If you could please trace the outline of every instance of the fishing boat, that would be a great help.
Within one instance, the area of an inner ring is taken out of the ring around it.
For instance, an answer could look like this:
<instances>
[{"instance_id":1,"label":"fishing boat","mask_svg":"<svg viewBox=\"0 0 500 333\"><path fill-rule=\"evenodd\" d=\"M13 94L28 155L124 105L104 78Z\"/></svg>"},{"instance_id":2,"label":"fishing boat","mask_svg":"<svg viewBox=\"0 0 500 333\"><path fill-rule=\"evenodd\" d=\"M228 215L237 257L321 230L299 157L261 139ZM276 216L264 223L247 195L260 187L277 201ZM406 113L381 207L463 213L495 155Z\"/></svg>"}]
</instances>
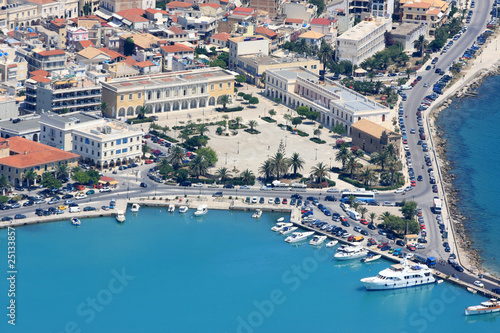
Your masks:
<instances>
[{"instance_id":1,"label":"fishing boat","mask_svg":"<svg viewBox=\"0 0 500 333\"><path fill-rule=\"evenodd\" d=\"M72 217L71 219L71 223L76 226L80 226L81 225L81 221L77 218L76 217Z\"/></svg>"},{"instance_id":2,"label":"fishing boat","mask_svg":"<svg viewBox=\"0 0 500 333\"><path fill-rule=\"evenodd\" d=\"M329 242L326 245L327 248L329 248L333 247L338 244L338 240L333 240Z\"/></svg>"},{"instance_id":3,"label":"fishing boat","mask_svg":"<svg viewBox=\"0 0 500 333\"><path fill-rule=\"evenodd\" d=\"M179 209L179 213L183 214L187 212L189 208L187 207L189 206L180 206Z\"/></svg>"},{"instance_id":4,"label":"fishing boat","mask_svg":"<svg viewBox=\"0 0 500 333\"><path fill-rule=\"evenodd\" d=\"M279 232L283 235L286 235L291 233L298 229L298 227L290 226L292 227L285 227Z\"/></svg>"},{"instance_id":5,"label":"fishing boat","mask_svg":"<svg viewBox=\"0 0 500 333\"><path fill-rule=\"evenodd\" d=\"M174 204L170 204L168 208L168 212L171 213L173 213L175 210L175 206Z\"/></svg>"},{"instance_id":6,"label":"fishing boat","mask_svg":"<svg viewBox=\"0 0 500 333\"><path fill-rule=\"evenodd\" d=\"M116 215L116 220L119 222L124 222L125 220L125 215L123 211L118 211Z\"/></svg>"},{"instance_id":7,"label":"fishing boat","mask_svg":"<svg viewBox=\"0 0 500 333\"><path fill-rule=\"evenodd\" d=\"M283 217L281 217L277 219L277 222L283 222L285 218Z\"/></svg>"},{"instance_id":8,"label":"fishing boat","mask_svg":"<svg viewBox=\"0 0 500 333\"><path fill-rule=\"evenodd\" d=\"M482 301L480 305L471 306L465 309L465 315L474 315L491 313L498 312L500 311L500 303L495 298L491 298L490 300L483 302Z\"/></svg>"},{"instance_id":9,"label":"fishing boat","mask_svg":"<svg viewBox=\"0 0 500 333\"><path fill-rule=\"evenodd\" d=\"M292 227L293 225L293 223L278 222L278 223L270 229L273 231L278 232L282 231L285 227Z\"/></svg>"},{"instance_id":10,"label":"fishing boat","mask_svg":"<svg viewBox=\"0 0 500 333\"><path fill-rule=\"evenodd\" d=\"M262 214L262 210L258 209L257 209L255 213L252 216L252 218L258 219L260 218Z\"/></svg>"},{"instance_id":11,"label":"fishing boat","mask_svg":"<svg viewBox=\"0 0 500 333\"><path fill-rule=\"evenodd\" d=\"M131 208L131 212L139 212L140 205L135 203L134 203Z\"/></svg>"},{"instance_id":12,"label":"fishing boat","mask_svg":"<svg viewBox=\"0 0 500 333\"><path fill-rule=\"evenodd\" d=\"M372 253L368 253L366 257L361 259L361 262L365 262L365 263L369 262L374 261L381 258L381 255Z\"/></svg>"},{"instance_id":13,"label":"fishing boat","mask_svg":"<svg viewBox=\"0 0 500 333\"><path fill-rule=\"evenodd\" d=\"M194 213L195 216L201 216L205 215L208 211L207 205L203 204L203 205L198 206L197 210Z\"/></svg>"}]
</instances>

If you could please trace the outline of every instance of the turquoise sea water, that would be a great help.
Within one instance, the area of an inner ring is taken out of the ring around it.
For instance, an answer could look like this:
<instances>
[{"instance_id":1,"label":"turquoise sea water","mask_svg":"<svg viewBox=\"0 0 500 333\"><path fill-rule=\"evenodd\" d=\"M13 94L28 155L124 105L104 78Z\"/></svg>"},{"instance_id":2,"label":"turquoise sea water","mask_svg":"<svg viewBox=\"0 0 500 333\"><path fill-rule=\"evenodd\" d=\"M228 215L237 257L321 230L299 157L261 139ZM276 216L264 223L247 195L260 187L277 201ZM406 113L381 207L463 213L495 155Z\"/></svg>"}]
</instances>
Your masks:
<instances>
[{"instance_id":1,"label":"turquoise sea water","mask_svg":"<svg viewBox=\"0 0 500 333\"><path fill-rule=\"evenodd\" d=\"M500 199L500 192L497 185L500 174L500 93L500 76L486 78L478 90L478 97L469 98L456 102L452 106L440 114L438 124L444 129L444 136L448 142L447 158L452 162L452 173L456 175L455 187L459 190L460 203L459 210L469 219L464 223L476 248L482 251L481 255L485 262L485 267L500 275L500 243L498 239L500 232L500 217L498 210Z\"/></svg>"},{"instance_id":2,"label":"turquoise sea water","mask_svg":"<svg viewBox=\"0 0 500 333\"><path fill-rule=\"evenodd\" d=\"M265 213L259 221L252 219L251 212L210 211L204 218L192 218L192 210L184 216L166 213L165 209L142 209L134 218L129 212L125 224L118 224L113 218L83 219L81 227L73 227L68 221L18 228L16 232L17 270L16 291L16 327L7 324L8 288L6 255L1 256L0 300L4 312L0 318L0 332L311 332L465 332L498 330L500 316L494 315L471 318L464 315L464 307L479 303L482 298L446 283L395 291L366 292L359 280L363 277L371 276L389 265L388 260L364 264L356 260L345 262L331 261L333 250L315 249L307 244L293 246L284 242L284 237L269 230L280 215ZM0 231L0 253L7 253L7 229Z\"/></svg>"}]
</instances>

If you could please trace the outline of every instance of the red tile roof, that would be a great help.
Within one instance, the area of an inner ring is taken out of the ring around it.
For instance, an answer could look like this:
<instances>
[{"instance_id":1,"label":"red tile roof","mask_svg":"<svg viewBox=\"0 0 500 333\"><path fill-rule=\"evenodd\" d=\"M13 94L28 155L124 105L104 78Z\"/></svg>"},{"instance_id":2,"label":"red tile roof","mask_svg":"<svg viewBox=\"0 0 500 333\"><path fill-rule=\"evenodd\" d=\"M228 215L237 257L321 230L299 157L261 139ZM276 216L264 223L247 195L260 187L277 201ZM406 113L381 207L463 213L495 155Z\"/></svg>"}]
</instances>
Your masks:
<instances>
[{"instance_id":1,"label":"red tile roof","mask_svg":"<svg viewBox=\"0 0 500 333\"><path fill-rule=\"evenodd\" d=\"M328 26L329 25L333 22L325 18L313 18L315 19L311 20L311 24L324 25Z\"/></svg>"},{"instance_id":2,"label":"red tile roof","mask_svg":"<svg viewBox=\"0 0 500 333\"><path fill-rule=\"evenodd\" d=\"M64 55L65 53L64 51L59 49L59 50L41 51L37 53L42 56L60 55Z\"/></svg>"},{"instance_id":3,"label":"red tile roof","mask_svg":"<svg viewBox=\"0 0 500 333\"><path fill-rule=\"evenodd\" d=\"M120 11L115 14L119 15L128 20L135 23L138 22L148 22L148 19L144 18L145 17L141 16L145 14L145 10L138 8L132 8L134 9L129 9Z\"/></svg>"},{"instance_id":4,"label":"red tile roof","mask_svg":"<svg viewBox=\"0 0 500 333\"><path fill-rule=\"evenodd\" d=\"M7 32L7 36L8 35L12 37L16 36L15 35L15 31L11 31Z\"/></svg>"},{"instance_id":5,"label":"red tile roof","mask_svg":"<svg viewBox=\"0 0 500 333\"><path fill-rule=\"evenodd\" d=\"M255 30L256 34L261 34L266 36L270 38L277 36L277 33L267 28L263 27L257 27Z\"/></svg>"},{"instance_id":6,"label":"red tile roof","mask_svg":"<svg viewBox=\"0 0 500 333\"><path fill-rule=\"evenodd\" d=\"M110 48L105 47L97 49L105 53L111 57L113 59L119 58L120 57L125 58L125 56L121 54L120 53L109 49Z\"/></svg>"},{"instance_id":7,"label":"red tile roof","mask_svg":"<svg viewBox=\"0 0 500 333\"><path fill-rule=\"evenodd\" d=\"M38 37L38 34L34 32L30 33L28 33L28 36L31 37Z\"/></svg>"},{"instance_id":8,"label":"red tile roof","mask_svg":"<svg viewBox=\"0 0 500 333\"><path fill-rule=\"evenodd\" d=\"M194 51L194 49L185 45L175 43L177 44L165 46L161 46L161 49L166 53L172 53L185 52Z\"/></svg>"},{"instance_id":9,"label":"red tile roof","mask_svg":"<svg viewBox=\"0 0 500 333\"><path fill-rule=\"evenodd\" d=\"M47 77L49 76L49 72L44 70L36 70L28 73L32 76L38 76Z\"/></svg>"},{"instance_id":10,"label":"red tile roof","mask_svg":"<svg viewBox=\"0 0 500 333\"><path fill-rule=\"evenodd\" d=\"M249 14L255 11L256 10L252 8L240 7L236 7L233 11L234 13L238 12L249 13Z\"/></svg>"},{"instance_id":11,"label":"red tile roof","mask_svg":"<svg viewBox=\"0 0 500 333\"><path fill-rule=\"evenodd\" d=\"M51 80L45 77L41 76L34 76L29 79L31 79L37 81L37 82L46 83L50 82Z\"/></svg>"},{"instance_id":12,"label":"red tile roof","mask_svg":"<svg viewBox=\"0 0 500 333\"><path fill-rule=\"evenodd\" d=\"M169 2L166 6L168 6L170 8L187 8L192 7L192 5L188 3L184 2L176 1L171 1L173 2Z\"/></svg>"},{"instance_id":13,"label":"red tile roof","mask_svg":"<svg viewBox=\"0 0 500 333\"><path fill-rule=\"evenodd\" d=\"M226 43L231 36L229 33L222 32L224 33L219 33L211 36L212 39L215 39L225 41L226 41Z\"/></svg>"},{"instance_id":14,"label":"red tile roof","mask_svg":"<svg viewBox=\"0 0 500 333\"><path fill-rule=\"evenodd\" d=\"M79 41L80 44L82 48L90 47L94 47L93 43L89 40L85 40L83 41Z\"/></svg>"},{"instance_id":15,"label":"red tile roof","mask_svg":"<svg viewBox=\"0 0 500 333\"><path fill-rule=\"evenodd\" d=\"M167 29L177 34L184 34L187 32L182 29L183 28L176 27L170 27Z\"/></svg>"},{"instance_id":16,"label":"red tile roof","mask_svg":"<svg viewBox=\"0 0 500 333\"><path fill-rule=\"evenodd\" d=\"M304 20L300 19L287 18L285 21L285 23L295 23L302 24Z\"/></svg>"},{"instance_id":17,"label":"red tile roof","mask_svg":"<svg viewBox=\"0 0 500 333\"><path fill-rule=\"evenodd\" d=\"M215 9L217 9L221 7L219 4L211 3L203 3L205 4L201 4L200 7L211 7Z\"/></svg>"},{"instance_id":18,"label":"red tile roof","mask_svg":"<svg viewBox=\"0 0 500 333\"><path fill-rule=\"evenodd\" d=\"M136 63L136 66L143 68L148 67L155 66L155 64L153 62L149 61L142 61L144 62L140 62Z\"/></svg>"},{"instance_id":19,"label":"red tile roof","mask_svg":"<svg viewBox=\"0 0 500 333\"><path fill-rule=\"evenodd\" d=\"M15 154L0 159L0 164L20 169L33 167L78 158L79 155L69 152L68 152L20 137L12 137L4 141L10 146L10 152Z\"/></svg>"}]
</instances>

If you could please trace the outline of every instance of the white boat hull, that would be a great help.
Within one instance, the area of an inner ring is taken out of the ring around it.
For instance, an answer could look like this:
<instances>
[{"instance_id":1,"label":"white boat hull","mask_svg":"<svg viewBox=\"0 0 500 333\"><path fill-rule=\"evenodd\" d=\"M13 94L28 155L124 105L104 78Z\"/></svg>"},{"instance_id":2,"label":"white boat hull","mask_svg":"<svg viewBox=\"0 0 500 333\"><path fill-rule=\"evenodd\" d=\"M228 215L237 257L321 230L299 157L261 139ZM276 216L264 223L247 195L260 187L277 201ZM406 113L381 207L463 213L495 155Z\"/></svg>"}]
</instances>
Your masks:
<instances>
[{"instance_id":1,"label":"white boat hull","mask_svg":"<svg viewBox=\"0 0 500 333\"><path fill-rule=\"evenodd\" d=\"M500 309L490 309L472 310L466 309L465 311L465 315L474 315L485 314L499 312L500 310Z\"/></svg>"},{"instance_id":2,"label":"white boat hull","mask_svg":"<svg viewBox=\"0 0 500 333\"><path fill-rule=\"evenodd\" d=\"M333 256L338 260L346 260L357 259L361 258L366 257L366 256L368 252L366 251L361 251L361 252L345 254L343 253L338 253Z\"/></svg>"},{"instance_id":3,"label":"white boat hull","mask_svg":"<svg viewBox=\"0 0 500 333\"><path fill-rule=\"evenodd\" d=\"M304 232L306 233L301 233L295 237L293 237L293 235L286 238L285 241L291 243L295 243L300 242L306 240L314 234L314 232Z\"/></svg>"},{"instance_id":4,"label":"white boat hull","mask_svg":"<svg viewBox=\"0 0 500 333\"><path fill-rule=\"evenodd\" d=\"M139 212L139 210L140 206L137 204L133 204L131 208L131 212L135 212L133 213Z\"/></svg>"},{"instance_id":5,"label":"white boat hull","mask_svg":"<svg viewBox=\"0 0 500 333\"><path fill-rule=\"evenodd\" d=\"M329 242L326 244L327 249L328 248L329 248L333 247L338 244L338 241L337 240L333 240Z\"/></svg>"},{"instance_id":6,"label":"white boat hull","mask_svg":"<svg viewBox=\"0 0 500 333\"><path fill-rule=\"evenodd\" d=\"M298 227L290 227L287 229L285 229L279 232L283 235L286 235L291 233L298 229Z\"/></svg>"},{"instance_id":7,"label":"white boat hull","mask_svg":"<svg viewBox=\"0 0 500 333\"><path fill-rule=\"evenodd\" d=\"M436 281L434 277L430 275L430 277L405 281L388 282L384 280L380 280L375 278L365 278L361 279L362 284L363 283L367 290L388 290L395 289L406 288L435 283Z\"/></svg>"},{"instance_id":8,"label":"white boat hull","mask_svg":"<svg viewBox=\"0 0 500 333\"><path fill-rule=\"evenodd\" d=\"M381 255L375 255L373 256L364 258L364 259L361 260L366 263L369 262L377 260L381 258Z\"/></svg>"}]
</instances>

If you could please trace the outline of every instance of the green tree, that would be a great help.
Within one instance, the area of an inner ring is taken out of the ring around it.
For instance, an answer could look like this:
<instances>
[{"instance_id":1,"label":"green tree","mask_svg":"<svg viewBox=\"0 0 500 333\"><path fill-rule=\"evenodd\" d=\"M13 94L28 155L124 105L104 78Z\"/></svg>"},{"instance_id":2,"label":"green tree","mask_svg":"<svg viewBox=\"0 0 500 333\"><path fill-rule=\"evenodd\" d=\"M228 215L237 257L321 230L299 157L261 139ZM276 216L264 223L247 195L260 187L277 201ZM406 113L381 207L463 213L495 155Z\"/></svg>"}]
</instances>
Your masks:
<instances>
[{"instance_id":1,"label":"green tree","mask_svg":"<svg viewBox=\"0 0 500 333\"><path fill-rule=\"evenodd\" d=\"M237 82L241 84L241 83L245 83L247 79L245 75L236 75L235 79L236 81Z\"/></svg>"},{"instance_id":2,"label":"green tree","mask_svg":"<svg viewBox=\"0 0 500 333\"><path fill-rule=\"evenodd\" d=\"M306 117L304 116L310 111L309 107L305 106L299 106L296 111L298 115Z\"/></svg>"},{"instance_id":3,"label":"green tree","mask_svg":"<svg viewBox=\"0 0 500 333\"><path fill-rule=\"evenodd\" d=\"M268 112L271 118L272 117L276 115L276 111L274 109L270 109Z\"/></svg>"},{"instance_id":4,"label":"green tree","mask_svg":"<svg viewBox=\"0 0 500 333\"><path fill-rule=\"evenodd\" d=\"M174 172L177 182L181 183L187 180L189 173L188 175L188 170L187 170L183 168L182 169L178 169Z\"/></svg>"},{"instance_id":5,"label":"green tree","mask_svg":"<svg viewBox=\"0 0 500 333\"><path fill-rule=\"evenodd\" d=\"M289 161L282 152L278 152L272 157L271 158L272 170L278 180L286 173L289 167Z\"/></svg>"},{"instance_id":6,"label":"green tree","mask_svg":"<svg viewBox=\"0 0 500 333\"><path fill-rule=\"evenodd\" d=\"M62 163L56 166L56 175L57 179L64 179L68 177L69 175L69 168L67 164L63 163Z\"/></svg>"},{"instance_id":7,"label":"green tree","mask_svg":"<svg viewBox=\"0 0 500 333\"><path fill-rule=\"evenodd\" d=\"M369 210L365 207L361 207L359 210L360 213L362 218L365 218L365 215L368 211Z\"/></svg>"},{"instance_id":8,"label":"green tree","mask_svg":"<svg viewBox=\"0 0 500 333\"><path fill-rule=\"evenodd\" d=\"M142 149L142 154L143 154L142 156L143 160L146 156L146 154L151 152L152 151L151 146L150 148L147 144L143 144Z\"/></svg>"},{"instance_id":9,"label":"green tree","mask_svg":"<svg viewBox=\"0 0 500 333\"><path fill-rule=\"evenodd\" d=\"M88 183L90 178L88 174L86 172L82 171L77 171L79 172L73 172L72 177L73 180L81 184L86 184Z\"/></svg>"},{"instance_id":10,"label":"green tree","mask_svg":"<svg viewBox=\"0 0 500 333\"><path fill-rule=\"evenodd\" d=\"M320 139L321 131L319 128L316 128L313 133L313 135L317 137L319 139Z\"/></svg>"},{"instance_id":11,"label":"green tree","mask_svg":"<svg viewBox=\"0 0 500 333\"><path fill-rule=\"evenodd\" d=\"M103 117L107 114L108 108L109 108L107 103L105 102L101 102L100 107L101 113Z\"/></svg>"},{"instance_id":12,"label":"green tree","mask_svg":"<svg viewBox=\"0 0 500 333\"><path fill-rule=\"evenodd\" d=\"M225 183L225 181L231 177L231 173L228 168L224 167L222 167L216 170L215 176L223 183Z\"/></svg>"},{"instance_id":13,"label":"green tree","mask_svg":"<svg viewBox=\"0 0 500 333\"><path fill-rule=\"evenodd\" d=\"M401 210L402 214L404 218L409 220L413 220L416 211L417 205L417 203L413 201L404 201Z\"/></svg>"},{"instance_id":14,"label":"green tree","mask_svg":"<svg viewBox=\"0 0 500 333\"><path fill-rule=\"evenodd\" d=\"M198 179L199 179L200 175L204 175L207 171L209 166L207 162L204 157L204 156L197 155L190 163L189 167L189 171Z\"/></svg>"},{"instance_id":15,"label":"green tree","mask_svg":"<svg viewBox=\"0 0 500 333\"><path fill-rule=\"evenodd\" d=\"M129 37L125 39L123 46L123 51L125 56L132 56L134 53L135 45L134 41L132 37Z\"/></svg>"},{"instance_id":16,"label":"green tree","mask_svg":"<svg viewBox=\"0 0 500 333\"><path fill-rule=\"evenodd\" d=\"M321 162L311 168L311 173L316 179L318 183L321 183L324 177L325 178L328 174L328 167L322 162Z\"/></svg>"},{"instance_id":17,"label":"green tree","mask_svg":"<svg viewBox=\"0 0 500 333\"><path fill-rule=\"evenodd\" d=\"M259 102L258 98L256 97L251 97L249 100L249 104L253 105L257 105Z\"/></svg>"},{"instance_id":18,"label":"green tree","mask_svg":"<svg viewBox=\"0 0 500 333\"><path fill-rule=\"evenodd\" d=\"M302 119L299 117L294 117L292 120L292 124L294 127L298 127L296 126L302 124Z\"/></svg>"},{"instance_id":19,"label":"green tree","mask_svg":"<svg viewBox=\"0 0 500 333\"><path fill-rule=\"evenodd\" d=\"M291 122L292 116L290 114L286 114L282 117L285 119L286 126L288 126L288 122Z\"/></svg>"},{"instance_id":20,"label":"green tree","mask_svg":"<svg viewBox=\"0 0 500 333\"><path fill-rule=\"evenodd\" d=\"M251 120L248 122L248 126L249 126L251 131L253 131L255 127L257 127L258 124L256 120Z\"/></svg>"},{"instance_id":21,"label":"green tree","mask_svg":"<svg viewBox=\"0 0 500 333\"><path fill-rule=\"evenodd\" d=\"M299 153L293 153L289 161L290 161L290 166L293 170L293 174L294 176L297 175L297 171L303 169L305 163L304 159L301 158Z\"/></svg>"},{"instance_id":22,"label":"green tree","mask_svg":"<svg viewBox=\"0 0 500 333\"><path fill-rule=\"evenodd\" d=\"M197 150L194 152L199 156L203 156L205 160L208 164L209 166L213 166L217 163L218 159L217 154L212 148L208 147L204 147Z\"/></svg>"},{"instance_id":23,"label":"green tree","mask_svg":"<svg viewBox=\"0 0 500 333\"><path fill-rule=\"evenodd\" d=\"M372 211L369 215L371 223L374 223L376 215L377 214L373 212Z\"/></svg>"},{"instance_id":24,"label":"green tree","mask_svg":"<svg viewBox=\"0 0 500 333\"><path fill-rule=\"evenodd\" d=\"M41 184L46 188L50 189L59 188L63 185L62 184L61 181L57 180L51 173L47 172L46 171L43 175L43 180Z\"/></svg>"},{"instance_id":25,"label":"green tree","mask_svg":"<svg viewBox=\"0 0 500 333\"><path fill-rule=\"evenodd\" d=\"M402 165L401 161L400 161L395 158L391 158L389 161L387 166L389 171L391 175L391 186L393 186L395 182L395 176L396 172L402 170Z\"/></svg>"},{"instance_id":26,"label":"green tree","mask_svg":"<svg viewBox=\"0 0 500 333\"><path fill-rule=\"evenodd\" d=\"M176 146L172 148L170 157L170 161L176 171L183 162L185 156L183 151L181 147L176 145Z\"/></svg>"},{"instance_id":27,"label":"green tree","mask_svg":"<svg viewBox=\"0 0 500 333\"><path fill-rule=\"evenodd\" d=\"M210 132L208 125L204 124L199 124L198 127L198 131L202 137L205 133Z\"/></svg>"},{"instance_id":28,"label":"green tree","mask_svg":"<svg viewBox=\"0 0 500 333\"><path fill-rule=\"evenodd\" d=\"M266 180L271 178L273 171L273 167L272 163L270 159L268 159L264 161L259 168L259 173L264 175Z\"/></svg>"},{"instance_id":29,"label":"green tree","mask_svg":"<svg viewBox=\"0 0 500 333\"><path fill-rule=\"evenodd\" d=\"M33 170L27 170L24 174L23 179L24 183L25 181L28 187L32 185L30 184L36 179L37 175Z\"/></svg>"},{"instance_id":30,"label":"green tree","mask_svg":"<svg viewBox=\"0 0 500 333\"><path fill-rule=\"evenodd\" d=\"M248 185L253 183L255 179L255 176L251 170L247 169L240 173L240 175L241 179L244 184Z\"/></svg>"},{"instance_id":31,"label":"green tree","mask_svg":"<svg viewBox=\"0 0 500 333\"><path fill-rule=\"evenodd\" d=\"M91 182L93 184L97 184L99 182L100 178L99 172L95 170L87 170L86 173L87 174L89 178L89 182Z\"/></svg>"},{"instance_id":32,"label":"green tree","mask_svg":"<svg viewBox=\"0 0 500 333\"><path fill-rule=\"evenodd\" d=\"M243 118L239 116L237 117L235 117L234 120L236 124L236 128L239 129L240 127L240 125L243 120Z\"/></svg>"},{"instance_id":33,"label":"green tree","mask_svg":"<svg viewBox=\"0 0 500 333\"><path fill-rule=\"evenodd\" d=\"M12 185L12 184L5 175L1 175L0 178L0 189L2 190L2 194L6 195L5 194L5 190L10 188Z\"/></svg>"},{"instance_id":34,"label":"green tree","mask_svg":"<svg viewBox=\"0 0 500 333\"><path fill-rule=\"evenodd\" d=\"M352 179L354 174L360 166L361 165L357 162L357 158L356 156L351 154L349 157L349 158L346 163L346 167L349 171L350 169L350 178Z\"/></svg>"},{"instance_id":35,"label":"green tree","mask_svg":"<svg viewBox=\"0 0 500 333\"><path fill-rule=\"evenodd\" d=\"M137 119L144 119L145 117L145 113L146 115L147 110L145 106L139 106L137 110Z\"/></svg>"},{"instance_id":36,"label":"green tree","mask_svg":"<svg viewBox=\"0 0 500 333\"><path fill-rule=\"evenodd\" d=\"M363 182L364 185L369 186L370 186L373 181L375 180L375 176L372 170L367 166L366 166L364 170L362 170L358 176L358 179Z\"/></svg>"},{"instance_id":37,"label":"green tree","mask_svg":"<svg viewBox=\"0 0 500 333\"><path fill-rule=\"evenodd\" d=\"M222 111L226 111L226 105L229 103L230 99L229 95L226 94L224 95L219 96L218 101L218 103L223 105Z\"/></svg>"},{"instance_id":38,"label":"green tree","mask_svg":"<svg viewBox=\"0 0 500 333\"><path fill-rule=\"evenodd\" d=\"M326 74L326 67L329 62L333 61L333 51L330 44L329 44L323 40L317 55L321 63L323 63L323 69Z\"/></svg>"},{"instance_id":39,"label":"green tree","mask_svg":"<svg viewBox=\"0 0 500 333\"><path fill-rule=\"evenodd\" d=\"M331 127L332 132L340 136L342 136L346 133L346 129L345 128L342 124L338 123L332 129Z\"/></svg>"},{"instance_id":40,"label":"green tree","mask_svg":"<svg viewBox=\"0 0 500 333\"><path fill-rule=\"evenodd\" d=\"M335 161L343 163L342 164L342 170L344 170L347 162L351 156L352 155L350 151L349 151L347 147L344 146L340 148L335 157Z\"/></svg>"}]
</instances>

